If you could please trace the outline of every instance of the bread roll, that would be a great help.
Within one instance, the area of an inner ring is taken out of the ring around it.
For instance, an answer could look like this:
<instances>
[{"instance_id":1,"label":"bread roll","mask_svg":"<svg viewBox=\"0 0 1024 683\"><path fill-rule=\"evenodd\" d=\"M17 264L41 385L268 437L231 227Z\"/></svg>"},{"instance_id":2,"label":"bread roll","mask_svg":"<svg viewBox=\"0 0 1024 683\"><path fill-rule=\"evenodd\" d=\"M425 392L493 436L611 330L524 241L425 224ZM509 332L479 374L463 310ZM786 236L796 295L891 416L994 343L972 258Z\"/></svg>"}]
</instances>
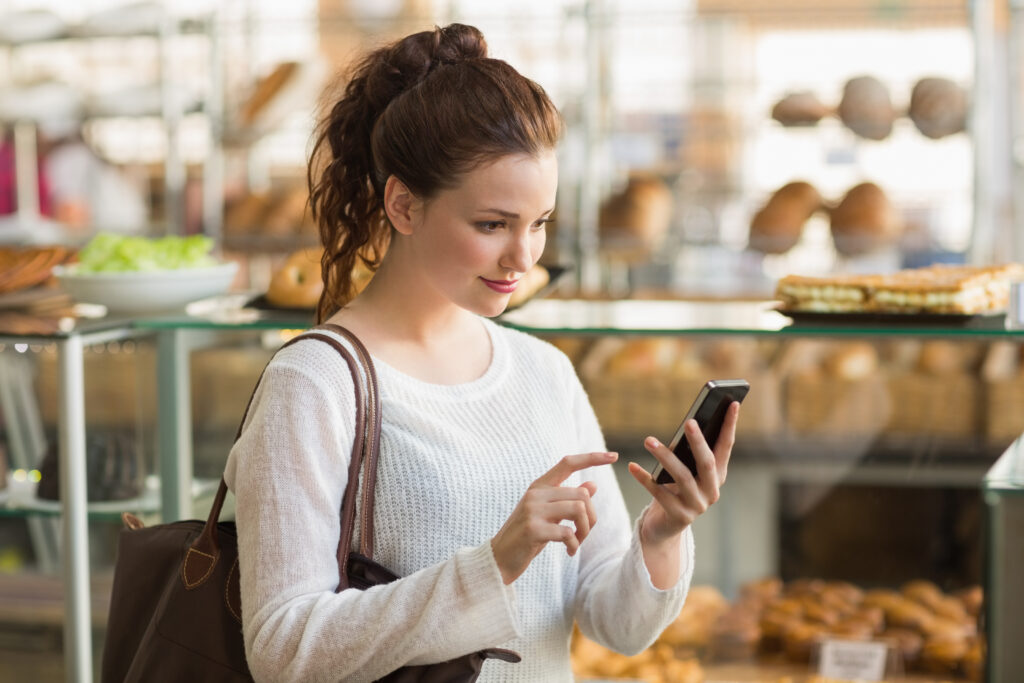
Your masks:
<instances>
[{"instance_id":1,"label":"bread roll","mask_svg":"<svg viewBox=\"0 0 1024 683\"><path fill-rule=\"evenodd\" d=\"M831 231L836 248L843 256L856 256L866 254L892 244L901 234L903 226L901 217L882 189L874 183L865 182L850 189L840 203L831 212Z\"/></svg>"},{"instance_id":2,"label":"bread roll","mask_svg":"<svg viewBox=\"0 0 1024 683\"><path fill-rule=\"evenodd\" d=\"M930 340L923 343L917 365L917 369L923 373L937 376L961 373L967 369L969 358L964 352L959 343L943 340ZM912 587L922 582L912 582ZM908 588L904 588L905 594ZM940 591L937 595L941 595Z\"/></svg>"},{"instance_id":3,"label":"bread roll","mask_svg":"<svg viewBox=\"0 0 1024 683\"><path fill-rule=\"evenodd\" d=\"M874 140L883 140L891 133L895 114L887 87L879 80L871 76L862 76L851 79L845 84L841 101L838 108L838 114L843 123L858 136Z\"/></svg>"},{"instance_id":4,"label":"bread roll","mask_svg":"<svg viewBox=\"0 0 1024 683\"><path fill-rule=\"evenodd\" d=\"M929 138L938 139L964 131L966 127L967 111L967 96L964 89L949 79L930 77L918 80L912 91L909 112L909 116L920 132Z\"/></svg>"},{"instance_id":5,"label":"bread roll","mask_svg":"<svg viewBox=\"0 0 1024 683\"><path fill-rule=\"evenodd\" d=\"M784 126L807 126L817 124L821 119L829 114L829 109L811 92L794 92L787 95L775 104L771 113L772 118Z\"/></svg>"},{"instance_id":6,"label":"bread roll","mask_svg":"<svg viewBox=\"0 0 1024 683\"><path fill-rule=\"evenodd\" d=\"M322 248L317 247L294 252L288 256L284 263L272 276L266 296L267 300L271 305L284 308L309 309L316 307L324 288L321 271Z\"/></svg>"},{"instance_id":7,"label":"bread roll","mask_svg":"<svg viewBox=\"0 0 1024 683\"><path fill-rule=\"evenodd\" d=\"M765 205L755 214L751 222L748 244L750 248L764 253L775 254L785 253L799 242L804 224L822 205L822 198L816 189L810 184L804 181L793 181L776 190Z\"/></svg>"},{"instance_id":8,"label":"bread roll","mask_svg":"<svg viewBox=\"0 0 1024 683\"><path fill-rule=\"evenodd\" d=\"M879 364L878 354L873 344L866 342L848 342L841 345L830 355L824 361L825 370L832 376L845 381L855 381L862 380L878 372Z\"/></svg>"},{"instance_id":9,"label":"bread roll","mask_svg":"<svg viewBox=\"0 0 1024 683\"><path fill-rule=\"evenodd\" d=\"M602 240L612 243L619 241L637 241L644 247L649 249L657 244L667 232L671 221L673 199L671 192L665 183L654 177L635 175L630 178L626 187L619 193L608 198L601 207L599 218L600 233Z\"/></svg>"},{"instance_id":10,"label":"bread roll","mask_svg":"<svg viewBox=\"0 0 1024 683\"><path fill-rule=\"evenodd\" d=\"M680 354L680 346L677 340L671 337L647 337L630 340L608 360L605 370L607 374L615 376L649 376L660 375L674 366Z\"/></svg>"}]
</instances>

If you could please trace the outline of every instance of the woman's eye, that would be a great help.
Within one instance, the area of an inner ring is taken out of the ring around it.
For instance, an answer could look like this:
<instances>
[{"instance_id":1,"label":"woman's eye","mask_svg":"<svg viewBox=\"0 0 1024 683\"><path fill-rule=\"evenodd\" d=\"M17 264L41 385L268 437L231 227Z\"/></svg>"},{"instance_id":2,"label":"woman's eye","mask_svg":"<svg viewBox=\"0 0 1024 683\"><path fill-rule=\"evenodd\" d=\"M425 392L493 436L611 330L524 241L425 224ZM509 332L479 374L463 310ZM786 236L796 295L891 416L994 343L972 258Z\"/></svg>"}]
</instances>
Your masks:
<instances>
[{"instance_id":1,"label":"woman's eye","mask_svg":"<svg viewBox=\"0 0 1024 683\"><path fill-rule=\"evenodd\" d=\"M491 232L495 232L501 229L505 224L501 221L485 221L477 223L477 228L484 232L490 233Z\"/></svg>"},{"instance_id":2,"label":"woman's eye","mask_svg":"<svg viewBox=\"0 0 1024 683\"><path fill-rule=\"evenodd\" d=\"M545 229L546 224L553 222L553 219L549 218L539 219L536 223L534 223L532 227L534 231L540 231Z\"/></svg>"}]
</instances>

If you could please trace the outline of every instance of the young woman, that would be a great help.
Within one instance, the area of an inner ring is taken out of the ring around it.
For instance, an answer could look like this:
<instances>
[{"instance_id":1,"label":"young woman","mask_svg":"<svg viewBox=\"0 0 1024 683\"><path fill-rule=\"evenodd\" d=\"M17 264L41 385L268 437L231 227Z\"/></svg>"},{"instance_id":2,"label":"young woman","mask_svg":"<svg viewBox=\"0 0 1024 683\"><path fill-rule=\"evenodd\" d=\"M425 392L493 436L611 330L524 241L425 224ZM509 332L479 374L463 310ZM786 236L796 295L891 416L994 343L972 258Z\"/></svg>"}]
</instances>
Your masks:
<instances>
[{"instance_id":1,"label":"young woman","mask_svg":"<svg viewBox=\"0 0 1024 683\"><path fill-rule=\"evenodd\" d=\"M597 420L569 361L551 345L488 321L502 312L518 281L540 257L558 186L555 149L563 124L544 91L503 62L488 58L482 34L458 24L410 36L367 56L321 125L310 170L311 201L326 252L319 318L343 325L360 337L374 357L381 385L383 418L375 512L376 560L403 578L391 584L335 594L340 510L354 428L354 396L350 374L333 349L316 340L297 343L277 354L264 375L240 439L229 458L225 479L236 494L244 632L250 666L257 681L372 681L405 664L434 663L495 646L522 654L520 664L486 661L480 681L572 681L568 645L574 621L588 637L621 652L634 653L646 648L679 613L693 570L692 521L717 500L726 472L739 408L734 404L714 453L692 424L687 432L701 470L696 481L665 447L649 437L645 447L674 474L678 485L657 485L634 463L629 471L654 499L631 526ZM350 274L359 257L378 269L371 283L353 300Z\"/></svg>"}]
</instances>

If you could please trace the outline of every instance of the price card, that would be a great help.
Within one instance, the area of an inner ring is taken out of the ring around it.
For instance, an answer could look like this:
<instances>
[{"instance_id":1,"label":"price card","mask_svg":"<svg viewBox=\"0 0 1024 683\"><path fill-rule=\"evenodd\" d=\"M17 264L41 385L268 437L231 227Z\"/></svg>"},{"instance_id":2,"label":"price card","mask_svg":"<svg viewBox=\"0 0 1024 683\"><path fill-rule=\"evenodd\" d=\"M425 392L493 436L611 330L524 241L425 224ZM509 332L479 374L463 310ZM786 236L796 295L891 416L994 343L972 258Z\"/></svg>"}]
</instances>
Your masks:
<instances>
[{"instance_id":1,"label":"price card","mask_svg":"<svg viewBox=\"0 0 1024 683\"><path fill-rule=\"evenodd\" d=\"M884 679L888 648L885 643L859 641L827 640L822 643L819 658L819 673L822 677L847 681L880 681Z\"/></svg>"}]
</instances>

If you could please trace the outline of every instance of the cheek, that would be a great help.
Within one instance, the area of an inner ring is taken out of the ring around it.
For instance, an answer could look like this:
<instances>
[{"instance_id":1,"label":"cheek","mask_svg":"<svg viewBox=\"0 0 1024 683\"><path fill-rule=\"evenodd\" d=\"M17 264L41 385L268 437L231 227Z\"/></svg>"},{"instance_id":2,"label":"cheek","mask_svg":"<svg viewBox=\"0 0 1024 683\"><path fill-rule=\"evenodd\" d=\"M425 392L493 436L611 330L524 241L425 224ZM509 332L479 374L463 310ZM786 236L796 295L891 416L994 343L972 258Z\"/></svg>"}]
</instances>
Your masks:
<instances>
[{"instance_id":1,"label":"cheek","mask_svg":"<svg viewBox=\"0 0 1024 683\"><path fill-rule=\"evenodd\" d=\"M495 258L493 244L497 244L495 239L490 241L484 235L467 234L450 240L448 244L442 246L442 250L450 261L457 265L461 265L475 270L482 263Z\"/></svg>"}]
</instances>

